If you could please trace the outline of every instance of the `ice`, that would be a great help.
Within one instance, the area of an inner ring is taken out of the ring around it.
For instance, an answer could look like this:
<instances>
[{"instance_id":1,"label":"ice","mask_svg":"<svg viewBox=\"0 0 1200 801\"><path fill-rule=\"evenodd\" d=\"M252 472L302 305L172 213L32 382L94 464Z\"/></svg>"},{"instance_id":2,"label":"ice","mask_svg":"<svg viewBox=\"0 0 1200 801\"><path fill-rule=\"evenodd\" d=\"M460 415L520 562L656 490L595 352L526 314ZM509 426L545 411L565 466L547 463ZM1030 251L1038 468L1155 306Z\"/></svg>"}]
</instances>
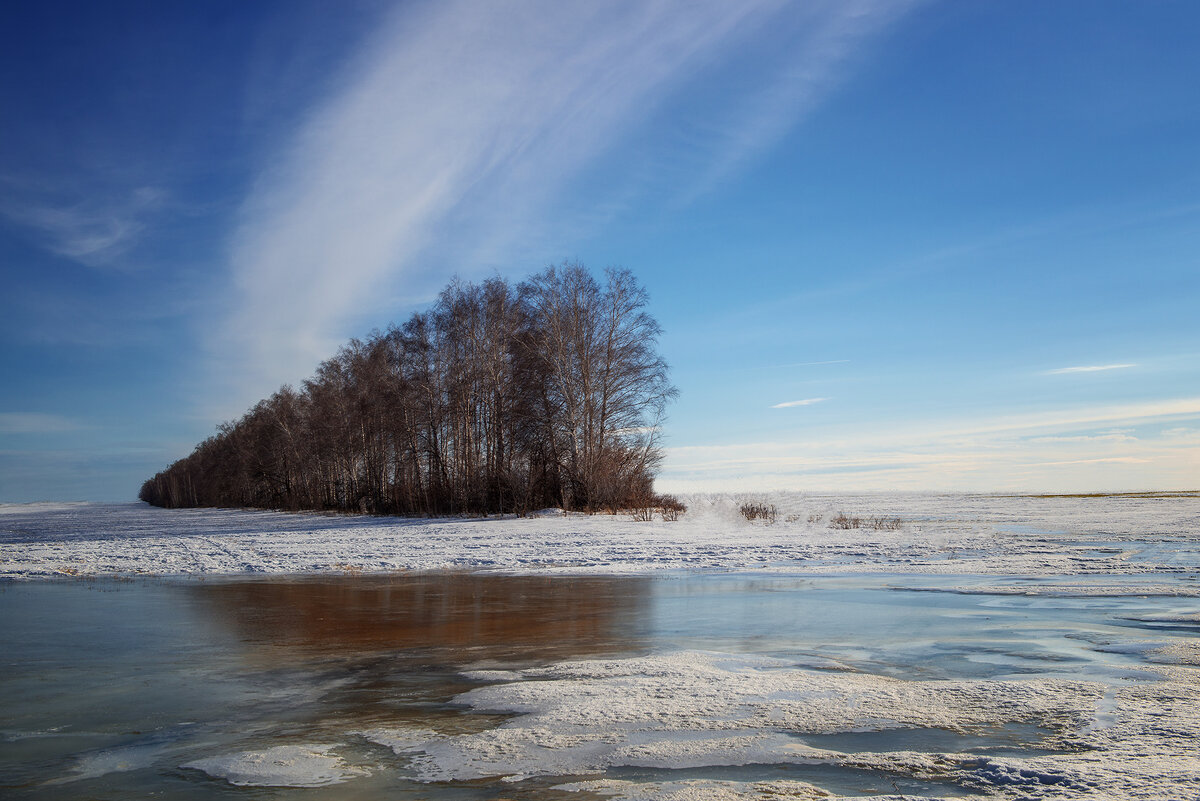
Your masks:
<instances>
[{"instance_id":1,"label":"ice","mask_svg":"<svg viewBox=\"0 0 1200 801\"><path fill-rule=\"evenodd\" d=\"M107 749L82 755L71 769L63 776L46 783L51 784L61 784L95 778L113 773L137 770L149 767L167 751L168 745L164 743L152 743Z\"/></svg>"},{"instance_id":2,"label":"ice","mask_svg":"<svg viewBox=\"0 0 1200 801\"><path fill-rule=\"evenodd\" d=\"M929 727L965 732L1017 721L1033 723L1068 740L1092 715L1106 688L1096 683L1044 679L1036 681L907 681L874 675L810 670L770 657L684 651L624 659L578 661L520 671L521 680L485 686L461 695L455 701L480 712L505 712L518 714L494 730L427 743L414 761L418 777L427 781L464 780L496 776L581 775L618 767L680 768L719 765L840 762L845 755L806 744L804 734ZM896 755L859 755L855 763L890 764Z\"/></svg>"},{"instance_id":3,"label":"ice","mask_svg":"<svg viewBox=\"0 0 1200 801\"><path fill-rule=\"evenodd\" d=\"M704 780L640 783L622 780L594 780L560 785L553 789L570 792L588 792L624 801L763 801L767 799L792 799L799 801L833 798L833 794L805 782L787 780L756 782L741 782ZM886 798L900 798L899 796L859 797L858 801L882 801Z\"/></svg>"},{"instance_id":4,"label":"ice","mask_svg":"<svg viewBox=\"0 0 1200 801\"><path fill-rule=\"evenodd\" d=\"M767 657L685 651L622 659L577 661L518 671L521 678L471 690L455 700L477 711L508 712L517 715L491 731L429 741L412 757L417 779L429 782L603 773L614 768L670 769L761 764L829 765L973 787L999 797L1089 799L1195 797L1200 791L1200 690L1192 669L1165 665L1157 681L1116 686L1050 679L946 681L908 681L874 675L810 670ZM995 756L982 752L839 751L807 743L806 735L926 728L979 734L1011 723L1031 724L1045 733L1054 753L1030 746L1027 756ZM600 793L622 799L772 798L787 794L762 782L633 782L604 778L559 787ZM801 797L820 798L822 790L807 785L795 788Z\"/></svg>"},{"instance_id":5,"label":"ice","mask_svg":"<svg viewBox=\"0 0 1200 801\"><path fill-rule=\"evenodd\" d=\"M197 770L239 786L286 787L315 787L340 783L366 773L364 769L346 766L341 758L329 753L336 745L280 745L261 751L248 751L201 759L182 765L182 768Z\"/></svg>"},{"instance_id":6,"label":"ice","mask_svg":"<svg viewBox=\"0 0 1200 801\"><path fill-rule=\"evenodd\" d=\"M378 728L355 732L367 740L390 749L396 754L400 755L417 751L427 744L441 738L441 735L434 731L422 728Z\"/></svg>"}]
</instances>

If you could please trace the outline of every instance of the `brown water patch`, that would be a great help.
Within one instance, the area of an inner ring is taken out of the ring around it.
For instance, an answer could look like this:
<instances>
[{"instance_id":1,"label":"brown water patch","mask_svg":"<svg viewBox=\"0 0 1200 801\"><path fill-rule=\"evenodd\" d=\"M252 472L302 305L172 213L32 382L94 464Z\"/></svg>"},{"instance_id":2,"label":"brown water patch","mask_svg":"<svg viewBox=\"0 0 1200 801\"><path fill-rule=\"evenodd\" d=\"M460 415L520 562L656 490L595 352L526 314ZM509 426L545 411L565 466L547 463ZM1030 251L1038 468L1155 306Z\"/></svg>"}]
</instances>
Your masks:
<instances>
[{"instance_id":1,"label":"brown water patch","mask_svg":"<svg viewBox=\"0 0 1200 801\"><path fill-rule=\"evenodd\" d=\"M189 591L213 620L231 629L254 650L269 649L272 661L278 661L281 649L302 658L328 654L360 654L408 650L427 650L465 657L467 661L542 662L628 651L636 646L638 623L646 618L650 594L650 579L633 577L482 576L474 574L440 573L382 577L358 576L206 582L190 585Z\"/></svg>"}]
</instances>

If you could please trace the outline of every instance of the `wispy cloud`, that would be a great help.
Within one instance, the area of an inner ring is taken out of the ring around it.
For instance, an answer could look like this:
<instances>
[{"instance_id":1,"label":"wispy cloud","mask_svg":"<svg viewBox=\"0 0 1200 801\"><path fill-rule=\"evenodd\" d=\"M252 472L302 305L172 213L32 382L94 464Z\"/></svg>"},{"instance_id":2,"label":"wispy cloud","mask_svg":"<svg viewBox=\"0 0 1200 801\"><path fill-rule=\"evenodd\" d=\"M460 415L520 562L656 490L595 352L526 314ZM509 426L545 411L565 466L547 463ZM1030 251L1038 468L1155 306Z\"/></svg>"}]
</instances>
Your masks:
<instances>
[{"instance_id":1,"label":"wispy cloud","mask_svg":"<svg viewBox=\"0 0 1200 801\"><path fill-rule=\"evenodd\" d=\"M542 235L543 220L569 186L666 101L692 85L697 74L737 54L753 52L754 34L786 23L813 33L792 43L773 90L753 115L734 114L742 100L729 98L727 135L710 140L704 164L737 163L782 133L835 81L849 51L897 15L895 4L874 0L817 2L799 8L772 0L752 2L476 3L464 1L398 8L337 83L340 89L313 110L279 160L264 172L245 204L231 250L235 294L232 311L213 347L224 373L231 369L242 401L303 376L344 337L347 320L374 302L415 286L430 243L455 242L470 259L453 267L467 273L483 268L519 241L526 252ZM613 199L602 196L578 214L589 218ZM619 170L636 186L636 173Z\"/></svg>"},{"instance_id":2,"label":"wispy cloud","mask_svg":"<svg viewBox=\"0 0 1200 801\"><path fill-rule=\"evenodd\" d=\"M1033 437L1028 441L1038 443L1054 443L1077 442L1085 443L1094 442L1127 442L1136 441L1137 437L1133 436L1131 429L1103 431L1092 434L1045 436Z\"/></svg>"},{"instance_id":3,"label":"wispy cloud","mask_svg":"<svg viewBox=\"0 0 1200 801\"><path fill-rule=\"evenodd\" d=\"M1138 366L1132 363L1065 367L1044 371L1046 375L1074 374L1079 373L1087 373L1114 370L1126 369Z\"/></svg>"},{"instance_id":4,"label":"wispy cloud","mask_svg":"<svg viewBox=\"0 0 1200 801\"><path fill-rule=\"evenodd\" d=\"M661 483L668 492L738 488L900 489L945 490L1052 489L1195 488L1198 453L1192 425L1158 430L1163 421L1200 419L1200 397L956 421L873 424L826 430L811 439L668 448ZM1059 470L1064 465L1079 466L1079 470ZM1129 427L1114 431L1113 423Z\"/></svg>"},{"instance_id":5,"label":"wispy cloud","mask_svg":"<svg viewBox=\"0 0 1200 801\"><path fill-rule=\"evenodd\" d=\"M839 359L835 360L815 361L783 364L778 366L780 368L806 367L811 366L824 366L829 365L849 363L850 359Z\"/></svg>"},{"instance_id":6,"label":"wispy cloud","mask_svg":"<svg viewBox=\"0 0 1200 801\"><path fill-rule=\"evenodd\" d=\"M0 412L0 434L29 434L58 433L78 430L82 427L77 421L58 415L33 412Z\"/></svg>"},{"instance_id":7,"label":"wispy cloud","mask_svg":"<svg viewBox=\"0 0 1200 801\"><path fill-rule=\"evenodd\" d=\"M798 407L809 406L829 400L828 398L819 397L785 402L772 405L770 408L776 409Z\"/></svg>"},{"instance_id":8,"label":"wispy cloud","mask_svg":"<svg viewBox=\"0 0 1200 801\"><path fill-rule=\"evenodd\" d=\"M1145 458L1123 456L1121 457L1110 457L1039 462L1034 464L1037 466L1059 466L1089 464L1148 464L1152 460Z\"/></svg>"},{"instance_id":9,"label":"wispy cloud","mask_svg":"<svg viewBox=\"0 0 1200 801\"><path fill-rule=\"evenodd\" d=\"M43 246L49 251L93 267L108 266L131 249L146 229L148 219L161 209L166 196L160 189L144 186L114 197L76 202L25 198L19 201L0 202L0 215L32 230L41 237Z\"/></svg>"}]
</instances>

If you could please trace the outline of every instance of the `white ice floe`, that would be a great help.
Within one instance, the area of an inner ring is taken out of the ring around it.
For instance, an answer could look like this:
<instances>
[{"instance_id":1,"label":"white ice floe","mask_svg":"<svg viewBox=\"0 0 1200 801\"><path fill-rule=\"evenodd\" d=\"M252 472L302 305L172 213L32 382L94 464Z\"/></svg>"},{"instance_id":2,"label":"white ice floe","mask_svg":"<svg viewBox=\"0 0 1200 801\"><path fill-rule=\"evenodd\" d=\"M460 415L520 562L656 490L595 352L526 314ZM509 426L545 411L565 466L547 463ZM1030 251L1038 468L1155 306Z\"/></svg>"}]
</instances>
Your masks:
<instances>
[{"instance_id":1,"label":"white ice floe","mask_svg":"<svg viewBox=\"0 0 1200 801\"><path fill-rule=\"evenodd\" d=\"M701 780L642 783L611 779L595 780L558 785L554 789L569 792L586 792L625 801L764 801L768 799L806 801L833 798L832 794L811 784L789 780L745 782ZM886 798L900 799L900 796L859 797L857 801L882 801Z\"/></svg>"},{"instance_id":2,"label":"white ice floe","mask_svg":"<svg viewBox=\"0 0 1200 801\"><path fill-rule=\"evenodd\" d=\"M699 569L784 571L791 573L892 573L997 576L1189 576L1200 566L1200 496L1053 498L953 495L902 495L825 496L782 493L752 498L777 505L776 523L747 522L737 510L751 495L700 495L684 497L689 510L677 522L636 522L624 515L541 514L530 517L417 519L282 513L238 510L161 510L141 504L50 504L0 505L0 577L118 574L185 574L371 572L456 569L518 572L627 573ZM829 523L841 510L864 519L900 517L901 530L835 529Z\"/></svg>"},{"instance_id":3,"label":"white ice floe","mask_svg":"<svg viewBox=\"0 0 1200 801\"><path fill-rule=\"evenodd\" d=\"M600 779L559 785L553 789L569 792L585 792L623 801L821 801L840 797L823 789L801 781L783 780L748 782L705 780L692 780L642 783L615 779ZM911 795L888 794L868 796L853 796L854 801L910 801ZM938 797L920 796L927 801L938 801Z\"/></svg>"},{"instance_id":4,"label":"white ice floe","mask_svg":"<svg viewBox=\"0 0 1200 801\"><path fill-rule=\"evenodd\" d=\"M499 776L580 775L618 767L679 768L724 765L846 762L847 756L805 743L804 735L906 728L938 728L967 733L1021 721L1036 724L1066 743L1090 718L1106 688L1094 683L1055 680L1021 681L910 681L864 674L801 669L784 660L765 657L688 651L624 659L579 661L520 671L520 680L485 686L455 699L479 712L518 713L494 730L427 742L413 760L417 776L424 781L465 780ZM955 765L911 753L901 760L922 770L945 773ZM854 756L854 766L894 764L898 755Z\"/></svg>"},{"instance_id":5,"label":"white ice floe","mask_svg":"<svg viewBox=\"0 0 1200 801\"><path fill-rule=\"evenodd\" d=\"M1040 582L1036 584L1006 585L993 583L936 587L904 586L907 591L943 592L967 595L1001 595L1046 598L1117 598L1140 597L1194 598L1200 596L1200 585L1192 583L1169 583L1151 580L1134 582L1110 583L1089 581L1088 583Z\"/></svg>"},{"instance_id":6,"label":"white ice floe","mask_svg":"<svg viewBox=\"0 0 1200 801\"><path fill-rule=\"evenodd\" d=\"M198 770L216 778L223 779L233 785L272 787L314 787L336 784L366 773L363 769L346 765L341 758L330 753L336 745L281 745L258 751L247 751L197 760L180 766L184 768Z\"/></svg>"},{"instance_id":7,"label":"white ice floe","mask_svg":"<svg viewBox=\"0 0 1200 801\"><path fill-rule=\"evenodd\" d=\"M800 669L781 659L700 652L679 652L624 659L579 661L520 671L518 680L481 687L455 699L477 711L515 713L496 729L405 745L417 779L430 782L504 777L516 781L539 775L585 775L619 767L671 769L752 764L817 764L876 771L975 788L997 798L1050 799L1192 798L1200 795L1200 686L1193 669L1163 665L1158 680L1115 686L1049 679L1013 680L911 681L861 674ZM1026 756L997 756L984 752L840 751L819 747L820 735L905 728L936 728L979 735L1013 723L1033 724L1046 735ZM743 799L822 798L824 790L801 783L686 781L632 782L605 778L559 786L565 790L585 790L631 801L680 801L693 798Z\"/></svg>"}]
</instances>

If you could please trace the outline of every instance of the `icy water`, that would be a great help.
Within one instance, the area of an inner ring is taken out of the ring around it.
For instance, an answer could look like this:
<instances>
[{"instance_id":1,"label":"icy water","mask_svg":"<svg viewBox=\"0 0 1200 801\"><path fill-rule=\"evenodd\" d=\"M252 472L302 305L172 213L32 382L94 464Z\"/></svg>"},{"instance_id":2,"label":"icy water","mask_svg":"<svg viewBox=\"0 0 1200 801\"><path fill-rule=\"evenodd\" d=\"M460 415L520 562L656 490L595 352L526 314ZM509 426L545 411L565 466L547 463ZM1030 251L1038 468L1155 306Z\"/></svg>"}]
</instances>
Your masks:
<instances>
[{"instance_id":1,"label":"icy water","mask_svg":"<svg viewBox=\"0 0 1200 801\"><path fill-rule=\"evenodd\" d=\"M1105 725L1114 689L1155 680L1151 650L1192 645L1200 628L1200 598L1140 595L1138 576L1125 579L1127 592L1091 597L1025 595L962 576L793 577L774 575L678 573L655 577L539 577L442 573L379 577L31 581L0 584L0 796L13 799L170 797L303 798L585 799L603 796L554 788L596 777L632 782L796 780L847 796L903 792L911 796L959 797L980 793L979 784L870 760L869 755L903 751L1017 758L1069 752L1074 732ZM1084 681L1101 687L1081 693L1082 707L1027 715L998 711L994 720L921 725L917 710L895 709L895 719L771 723L773 704L813 703L841 692L840 677L853 678L859 698L874 698L874 676L884 689L952 682ZM759 744L764 734L787 741L726 758L663 748L709 741L710 734L665 719L686 712ZM754 685L731 713L671 704L722 687L782 677L793 683L773 696ZM619 719L626 756L599 755L590 742L605 737L604 715ZM791 748L821 749L858 758L776 760ZM485 695L496 687L527 686L547 703ZM537 670L580 660L590 666L570 676ZM520 714L541 714L538 725L521 728ZM559 764L539 776L528 760ZM640 681L647 670L658 671L657 685ZM801 679L819 689L794 690Z\"/></svg>"}]
</instances>

